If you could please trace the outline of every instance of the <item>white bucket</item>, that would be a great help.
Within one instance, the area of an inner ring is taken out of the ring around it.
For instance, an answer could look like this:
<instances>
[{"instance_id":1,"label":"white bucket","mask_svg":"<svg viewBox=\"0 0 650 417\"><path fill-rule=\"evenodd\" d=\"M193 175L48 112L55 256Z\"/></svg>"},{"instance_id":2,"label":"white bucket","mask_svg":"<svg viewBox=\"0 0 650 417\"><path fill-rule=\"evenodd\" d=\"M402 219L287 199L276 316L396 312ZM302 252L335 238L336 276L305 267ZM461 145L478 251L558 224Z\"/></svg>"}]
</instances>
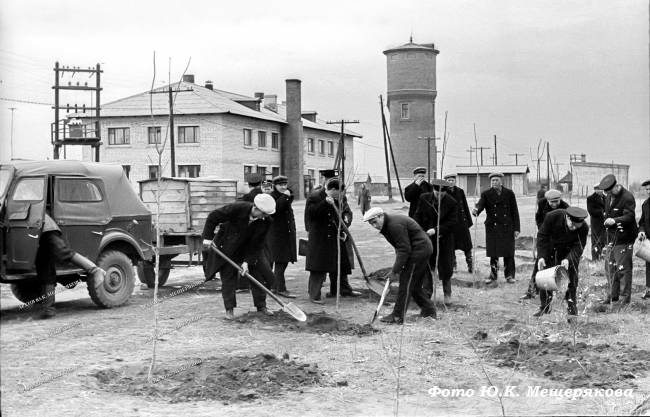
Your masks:
<instances>
[{"instance_id":1,"label":"white bucket","mask_svg":"<svg viewBox=\"0 0 650 417\"><path fill-rule=\"evenodd\" d=\"M568 282L568 273L564 267L557 265L559 266L550 267L538 272L535 277L535 282L537 286L540 290L553 291L558 291L561 286L561 282L563 278L566 278Z\"/></svg>"},{"instance_id":2,"label":"white bucket","mask_svg":"<svg viewBox=\"0 0 650 417\"><path fill-rule=\"evenodd\" d=\"M637 239L634 244L633 249L633 254L638 257L646 261L646 262L650 262L650 243L648 238L644 240Z\"/></svg>"}]
</instances>

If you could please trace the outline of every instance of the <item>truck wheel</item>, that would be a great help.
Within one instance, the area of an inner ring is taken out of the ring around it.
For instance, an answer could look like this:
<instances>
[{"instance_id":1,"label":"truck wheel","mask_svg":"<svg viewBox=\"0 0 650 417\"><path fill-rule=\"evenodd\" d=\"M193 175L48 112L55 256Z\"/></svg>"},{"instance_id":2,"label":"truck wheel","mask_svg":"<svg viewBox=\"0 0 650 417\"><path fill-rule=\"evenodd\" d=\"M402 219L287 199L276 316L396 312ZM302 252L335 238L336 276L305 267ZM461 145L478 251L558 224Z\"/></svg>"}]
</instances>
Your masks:
<instances>
[{"instance_id":1,"label":"truck wheel","mask_svg":"<svg viewBox=\"0 0 650 417\"><path fill-rule=\"evenodd\" d=\"M140 263L137 268L138 276L141 282L146 284L150 288L155 288L155 283L154 266L153 262L144 260ZM165 264L162 257L161 262L163 268L159 269L159 286L163 286L167 281L169 277L170 273L170 268L164 268Z\"/></svg>"},{"instance_id":2,"label":"truck wheel","mask_svg":"<svg viewBox=\"0 0 650 417\"><path fill-rule=\"evenodd\" d=\"M135 283L135 276L131 259L125 254L119 251L109 250L101 254L96 264L106 272L103 282L96 282L94 277L89 275L87 284L89 293L92 300L100 307L109 308L119 306L125 303L129 298L133 291Z\"/></svg>"},{"instance_id":3,"label":"truck wheel","mask_svg":"<svg viewBox=\"0 0 650 417\"><path fill-rule=\"evenodd\" d=\"M33 281L28 281L24 282L15 283L11 284L11 290L14 296L20 301L24 303L34 303L34 301L43 295L42 290L40 283Z\"/></svg>"}]
</instances>

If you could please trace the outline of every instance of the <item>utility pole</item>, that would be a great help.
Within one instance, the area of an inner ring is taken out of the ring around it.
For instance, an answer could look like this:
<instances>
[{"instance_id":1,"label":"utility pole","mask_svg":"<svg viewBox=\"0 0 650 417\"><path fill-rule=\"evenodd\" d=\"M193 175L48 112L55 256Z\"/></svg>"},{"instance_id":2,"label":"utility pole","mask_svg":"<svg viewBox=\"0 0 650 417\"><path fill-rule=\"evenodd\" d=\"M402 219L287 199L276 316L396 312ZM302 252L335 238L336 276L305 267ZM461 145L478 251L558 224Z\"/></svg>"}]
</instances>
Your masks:
<instances>
[{"instance_id":1,"label":"utility pole","mask_svg":"<svg viewBox=\"0 0 650 417\"><path fill-rule=\"evenodd\" d=\"M495 166L498 165L497 150L497 137L498 136L494 135L494 164Z\"/></svg>"},{"instance_id":2,"label":"utility pole","mask_svg":"<svg viewBox=\"0 0 650 417\"><path fill-rule=\"evenodd\" d=\"M345 183L345 149L344 136L345 138L344 130L345 124L354 124L361 123L357 120L353 120L351 121L342 119L337 121L327 121L326 124L340 124L341 128L340 133L340 141L337 154L335 160L334 165L334 169L339 169L340 183L341 188Z\"/></svg>"},{"instance_id":3,"label":"utility pole","mask_svg":"<svg viewBox=\"0 0 650 417\"><path fill-rule=\"evenodd\" d=\"M391 202L393 201L392 194L392 187L390 173L390 168L388 154L388 147L387 143L386 130L382 129L383 136L384 150L387 178L387 183L388 201ZM385 119L383 111L383 98L380 94L380 108L382 116L382 126L385 122Z\"/></svg>"},{"instance_id":4,"label":"utility pole","mask_svg":"<svg viewBox=\"0 0 650 417\"><path fill-rule=\"evenodd\" d=\"M515 165L518 165L518 156L522 156L525 154L521 153L516 153L512 154L507 154L510 156L515 156Z\"/></svg>"},{"instance_id":5,"label":"utility pole","mask_svg":"<svg viewBox=\"0 0 650 417\"><path fill-rule=\"evenodd\" d=\"M484 150L491 149L488 147L474 147L473 149L480 152L480 163L482 167L483 165L483 150L486 149Z\"/></svg>"},{"instance_id":6,"label":"utility pole","mask_svg":"<svg viewBox=\"0 0 650 417\"><path fill-rule=\"evenodd\" d=\"M383 103L383 99L381 103L382 124L384 135L387 139L388 147L392 161L398 187L400 192L400 196L403 203L404 201L404 196L399 175L395 158L392 147L392 143L388 129L388 124L387 126L384 110Z\"/></svg>"},{"instance_id":7,"label":"utility pole","mask_svg":"<svg viewBox=\"0 0 650 417\"><path fill-rule=\"evenodd\" d=\"M170 138L170 152L171 174L172 178L176 176L175 151L175 141L174 116L173 103L174 101L172 93L184 92L193 91L193 88L179 89L172 89L171 84L170 84L167 90L155 91L151 91L150 94L168 93L169 109L169 116Z\"/></svg>"},{"instance_id":8,"label":"utility pole","mask_svg":"<svg viewBox=\"0 0 650 417\"><path fill-rule=\"evenodd\" d=\"M470 155L470 162L469 166L472 166L472 157L474 152L475 152L474 148L470 146L469 150L465 151L468 152Z\"/></svg>"},{"instance_id":9,"label":"utility pole","mask_svg":"<svg viewBox=\"0 0 650 417\"><path fill-rule=\"evenodd\" d=\"M17 109L14 107L10 107L9 110L11 110L11 120L10 141L10 159L13 159L14 155L14 148L13 144L14 132L14 111Z\"/></svg>"},{"instance_id":10,"label":"utility pole","mask_svg":"<svg viewBox=\"0 0 650 417\"><path fill-rule=\"evenodd\" d=\"M437 149L435 142L435 141L440 139L441 138L437 138L426 136L428 137L419 137L416 139L421 140L426 140L427 142L427 163L428 181L430 184L431 180L431 142L433 139L434 143L434 150ZM437 157L437 152L440 152L436 150L436 159Z\"/></svg>"},{"instance_id":11,"label":"utility pole","mask_svg":"<svg viewBox=\"0 0 650 417\"><path fill-rule=\"evenodd\" d=\"M546 151L547 159L546 157L547 165L547 174L548 190L552 189L551 188L550 171L550 162L551 164L550 157L550 144L547 140L546 146L547 144L547 153Z\"/></svg>"}]
</instances>

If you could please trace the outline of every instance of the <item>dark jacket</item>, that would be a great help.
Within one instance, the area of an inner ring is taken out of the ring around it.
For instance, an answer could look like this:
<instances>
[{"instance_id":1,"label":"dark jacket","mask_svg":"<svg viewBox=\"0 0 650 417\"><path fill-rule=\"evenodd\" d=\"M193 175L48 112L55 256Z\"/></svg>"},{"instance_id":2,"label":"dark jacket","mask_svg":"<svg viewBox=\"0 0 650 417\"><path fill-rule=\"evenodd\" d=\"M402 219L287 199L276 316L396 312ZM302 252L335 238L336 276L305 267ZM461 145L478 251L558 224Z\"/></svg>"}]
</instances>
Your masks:
<instances>
[{"instance_id":1,"label":"dark jacket","mask_svg":"<svg viewBox=\"0 0 650 417\"><path fill-rule=\"evenodd\" d=\"M244 201L253 202L255 197L263 192L261 188L261 186L256 186L247 193L240 198L240 201Z\"/></svg>"},{"instance_id":2,"label":"dark jacket","mask_svg":"<svg viewBox=\"0 0 650 417\"><path fill-rule=\"evenodd\" d=\"M398 214L384 214L384 223L380 232L395 249L396 257L394 264L391 271L398 274L410 263L415 261L426 260L431 256L433 249L431 241L428 236L416 222L416 221L406 216Z\"/></svg>"},{"instance_id":3,"label":"dark jacket","mask_svg":"<svg viewBox=\"0 0 650 417\"><path fill-rule=\"evenodd\" d=\"M412 218L414 217L419 201L420 195L424 193L432 192L433 190L432 186L426 181L424 181L418 185L414 183L409 184L404 190L404 196L406 200L410 203L408 215Z\"/></svg>"},{"instance_id":4,"label":"dark jacket","mask_svg":"<svg viewBox=\"0 0 650 417\"><path fill-rule=\"evenodd\" d=\"M266 234L272 222L271 218L259 219L249 223L249 218L253 204L249 202L239 201L222 207L211 212L207 218L202 235L203 239L213 240L221 251L234 261L238 263L245 261L251 266L255 266L262 252L266 238ZM208 250L204 265L205 276L210 277L220 270L226 263L224 259L213 251ZM215 230L218 226L218 230L215 237Z\"/></svg>"},{"instance_id":5,"label":"dark jacket","mask_svg":"<svg viewBox=\"0 0 650 417\"><path fill-rule=\"evenodd\" d=\"M587 197L587 210L589 214L590 218L590 226L593 234L600 236L604 231L604 224L603 226L604 219L605 203L606 199L604 195L595 192Z\"/></svg>"},{"instance_id":6,"label":"dark jacket","mask_svg":"<svg viewBox=\"0 0 650 417\"><path fill-rule=\"evenodd\" d=\"M460 187L454 186L447 192L457 203L457 221L454 230L454 243L455 249L459 249L465 251L469 251L472 247L471 235L470 234L469 229L473 224L473 222L464 191Z\"/></svg>"},{"instance_id":7,"label":"dark jacket","mask_svg":"<svg viewBox=\"0 0 650 417\"><path fill-rule=\"evenodd\" d=\"M541 198L543 199L538 200L536 213L535 214L535 221L538 229L540 228L543 222L546 215L550 212L554 210L550 205L546 198ZM569 204L564 201L565 200L561 200L557 208L558 209L565 209L569 207Z\"/></svg>"},{"instance_id":8,"label":"dark jacket","mask_svg":"<svg viewBox=\"0 0 650 417\"><path fill-rule=\"evenodd\" d=\"M270 195L276 200L276 210L272 217L273 221L267 234L267 245L270 262L278 262L283 263L292 262L296 262L296 230L294 213L291 205L294 199L293 195L288 196L274 189Z\"/></svg>"},{"instance_id":9,"label":"dark jacket","mask_svg":"<svg viewBox=\"0 0 650 417\"><path fill-rule=\"evenodd\" d=\"M358 204L363 215L364 213L370 209L370 205L371 199L370 190L367 188L362 188L359 194L358 199Z\"/></svg>"},{"instance_id":10,"label":"dark jacket","mask_svg":"<svg viewBox=\"0 0 650 417\"><path fill-rule=\"evenodd\" d=\"M559 263L562 259L556 259L556 255L564 259L568 259L570 267L577 268L585 246L589 229L588 225L584 223L577 229L572 231L568 229L566 222L566 209L557 209L549 213L545 218L537 234L537 252L538 258L544 258L549 266Z\"/></svg>"},{"instance_id":11,"label":"dark jacket","mask_svg":"<svg viewBox=\"0 0 650 417\"><path fill-rule=\"evenodd\" d=\"M457 202L451 196L446 193L440 193L441 198L440 203L440 215L438 215L438 200L433 192L421 194L414 219L425 232L432 228L436 228L436 234L432 236L432 240L439 236L441 241L453 241L454 231L457 221ZM440 224L438 229L438 219L440 219Z\"/></svg>"},{"instance_id":12,"label":"dark jacket","mask_svg":"<svg viewBox=\"0 0 650 417\"><path fill-rule=\"evenodd\" d=\"M310 194L306 201L305 216L305 221L308 226L308 253L306 259L306 270L318 272L337 272L337 264L338 217L335 208L326 201L326 191L322 189ZM345 241L341 240L341 270L343 274L351 274L351 267ZM347 204L343 204L341 215L347 226L352 220L352 214ZM338 200L334 202L338 207Z\"/></svg>"},{"instance_id":13,"label":"dark jacket","mask_svg":"<svg viewBox=\"0 0 650 417\"><path fill-rule=\"evenodd\" d=\"M545 194L547 190L541 189L540 188L537 192L536 196L537 200L541 200L541 199L545 198Z\"/></svg>"},{"instance_id":14,"label":"dark jacket","mask_svg":"<svg viewBox=\"0 0 650 417\"><path fill-rule=\"evenodd\" d=\"M493 188L489 188L481 193L481 197L476 206L479 214L484 210L486 211L485 230L486 228L486 251L488 257L510 257L514 256L515 249L514 240L514 231L520 231L520 219L516 199L513 191L502 186L502 190L500 194Z\"/></svg>"},{"instance_id":15,"label":"dark jacket","mask_svg":"<svg viewBox=\"0 0 650 417\"><path fill-rule=\"evenodd\" d=\"M643 231L645 233L647 238L650 238L650 197L643 202L642 207L642 212L641 217L638 224L639 226L639 232Z\"/></svg>"},{"instance_id":16,"label":"dark jacket","mask_svg":"<svg viewBox=\"0 0 650 417\"><path fill-rule=\"evenodd\" d=\"M635 209L636 205L634 196L625 188L621 188L618 196L614 196L611 192L606 198L605 210L604 215L605 219L609 218L613 218L616 223L610 227L606 227L607 235L607 242L617 245L622 244L633 244L637 236L638 232L635 216Z\"/></svg>"}]
</instances>

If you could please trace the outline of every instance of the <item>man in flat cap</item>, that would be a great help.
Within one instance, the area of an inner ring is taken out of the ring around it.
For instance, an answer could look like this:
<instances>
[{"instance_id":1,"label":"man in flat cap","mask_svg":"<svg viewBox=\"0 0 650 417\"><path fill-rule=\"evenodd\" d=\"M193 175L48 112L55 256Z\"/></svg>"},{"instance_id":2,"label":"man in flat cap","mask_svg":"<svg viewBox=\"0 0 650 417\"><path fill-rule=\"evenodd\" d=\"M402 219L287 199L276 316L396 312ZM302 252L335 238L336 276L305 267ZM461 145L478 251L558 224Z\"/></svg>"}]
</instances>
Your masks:
<instances>
[{"instance_id":1,"label":"man in flat cap","mask_svg":"<svg viewBox=\"0 0 650 417\"><path fill-rule=\"evenodd\" d=\"M464 190L456 185L456 174L447 174L444 178L450 185L447 192L457 203L457 220L454 229L454 240L453 269L455 271L457 266L455 250L463 250L469 274L473 272L472 245L471 235L469 230L473 224L471 215Z\"/></svg>"},{"instance_id":2,"label":"man in flat cap","mask_svg":"<svg viewBox=\"0 0 650 417\"><path fill-rule=\"evenodd\" d=\"M444 303L447 304L451 302L451 280L453 273L454 231L457 221L458 203L446 191L450 184L446 180L434 179L432 182L433 192L423 193L418 204L414 219L431 239L433 249L429 263L432 271L438 271L438 275L443 287ZM433 283L431 275L426 275L423 284L425 293L430 297L433 293Z\"/></svg>"},{"instance_id":3,"label":"man in flat cap","mask_svg":"<svg viewBox=\"0 0 650 417\"><path fill-rule=\"evenodd\" d=\"M633 244L637 236L638 229L635 217L635 209L636 205L634 196L619 183L613 174L607 174L598 186L606 193L606 198L604 215L605 219L604 224L606 231L606 249L607 255L605 267L608 281L611 291L604 303L608 304L619 299L619 295L622 295L621 303L626 304L630 303L632 280L632 258Z\"/></svg>"},{"instance_id":4,"label":"man in flat cap","mask_svg":"<svg viewBox=\"0 0 650 417\"><path fill-rule=\"evenodd\" d=\"M484 209L486 213L485 227L486 231L486 249L487 255L490 259L490 276L485 280L486 284L496 284L498 273L498 259L503 256L506 282L515 283L515 240L518 236L520 231L520 219L515 195L513 191L502 185L503 173L493 173L489 175L491 187L480 194L481 196L473 211L473 215L478 216Z\"/></svg>"},{"instance_id":5,"label":"man in flat cap","mask_svg":"<svg viewBox=\"0 0 650 417\"><path fill-rule=\"evenodd\" d=\"M536 213L535 214L535 220L538 231L540 228L547 214L552 211L558 209L565 209L570 206L562 199L562 193L558 190L553 189L547 191L542 199L538 200ZM535 277L538 271L537 266L537 261L535 261L530 279L528 288L525 294L520 299L529 299L534 298L537 291L537 288L535 284Z\"/></svg>"},{"instance_id":6,"label":"man in flat cap","mask_svg":"<svg viewBox=\"0 0 650 417\"><path fill-rule=\"evenodd\" d=\"M650 236L650 179L643 182L642 185L648 198L642 203L642 213L639 222L639 230L638 239L645 240ZM650 262L646 261L645 266L646 288L645 294L641 298L646 300L650 299Z\"/></svg>"},{"instance_id":7,"label":"man in flat cap","mask_svg":"<svg viewBox=\"0 0 650 417\"><path fill-rule=\"evenodd\" d=\"M431 192L433 189L429 183L425 180L425 176L427 169L423 167L418 167L413 170L414 178L413 182L404 189L404 198L410 203L408 215L413 218L419 202L420 195L424 193Z\"/></svg>"},{"instance_id":8,"label":"man in flat cap","mask_svg":"<svg viewBox=\"0 0 650 417\"><path fill-rule=\"evenodd\" d=\"M250 173L246 179L247 182L250 189L248 193L242 196L241 199L243 201L253 202L255 197L263 192L261 186L262 180L263 182L263 177L258 173Z\"/></svg>"},{"instance_id":9,"label":"man in flat cap","mask_svg":"<svg viewBox=\"0 0 650 417\"><path fill-rule=\"evenodd\" d=\"M584 220L588 214L584 209L576 207L570 207L565 209L557 209L547 214L537 234L537 269L541 271L549 267L560 265L567 270L569 277L568 289L565 294L568 314L572 316L577 316L577 293L579 264L587 239L589 228ZM540 309L534 316L539 317L550 312L550 306L553 295L552 291L540 290Z\"/></svg>"},{"instance_id":10,"label":"man in flat cap","mask_svg":"<svg viewBox=\"0 0 650 417\"><path fill-rule=\"evenodd\" d=\"M364 220L380 232L395 249L396 257L389 277L390 281L399 281L398 296L391 314L380 319L383 322L390 323L403 324L404 317L411 297L421 309L420 316L437 318L435 305L423 291L422 284L424 277L430 276L428 262L433 251L430 238L414 220L404 215L384 213L383 209L376 207L365 213Z\"/></svg>"},{"instance_id":11,"label":"man in flat cap","mask_svg":"<svg viewBox=\"0 0 650 417\"><path fill-rule=\"evenodd\" d=\"M294 197L288 187L288 177L280 175L273 178L272 182L273 186L273 190L270 195L273 197L276 203L276 210L273 216L273 221L268 232L266 245L269 262L273 268L275 285L273 289L278 295L289 298L294 298L296 297L287 290L285 276L285 271L289 262L293 263L297 261L296 238L296 229L294 213L292 208L292 204Z\"/></svg>"},{"instance_id":12,"label":"man in flat cap","mask_svg":"<svg viewBox=\"0 0 650 417\"><path fill-rule=\"evenodd\" d=\"M604 191L600 189L599 184L595 184L594 187L594 192L587 197L587 210L590 216L591 250L592 260L596 261L600 260L603 248L605 245L605 229L604 225L605 197Z\"/></svg>"},{"instance_id":13,"label":"man in flat cap","mask_svg":"<svg viewBox=\"0 0 650 417\"><path fill-rule=\"evenodd\" d=\"M247 272L251 267L251 273L257 280L264 280L265 276L256 276L253 270L261 260L267 232L270 226L271 220L269 216L275 212L276 205L274 199L269 195L263 193L256 196L253 202L239 201L224 206L211 212L208 216L202 234L204 246L208 247L213 243L227 256L237 263L241 264L242 269ZM238 271L219 255L208 248L203 268L206 278L211 277L219 271L222 282L222 295L226 312L226 319L232 320L234 316L234 309L236 305L236 291ZM266 293L253 284L251 288L254 304L258 311L269 315L273 314L266 308Z\"/></svg>"}]
</instances>

